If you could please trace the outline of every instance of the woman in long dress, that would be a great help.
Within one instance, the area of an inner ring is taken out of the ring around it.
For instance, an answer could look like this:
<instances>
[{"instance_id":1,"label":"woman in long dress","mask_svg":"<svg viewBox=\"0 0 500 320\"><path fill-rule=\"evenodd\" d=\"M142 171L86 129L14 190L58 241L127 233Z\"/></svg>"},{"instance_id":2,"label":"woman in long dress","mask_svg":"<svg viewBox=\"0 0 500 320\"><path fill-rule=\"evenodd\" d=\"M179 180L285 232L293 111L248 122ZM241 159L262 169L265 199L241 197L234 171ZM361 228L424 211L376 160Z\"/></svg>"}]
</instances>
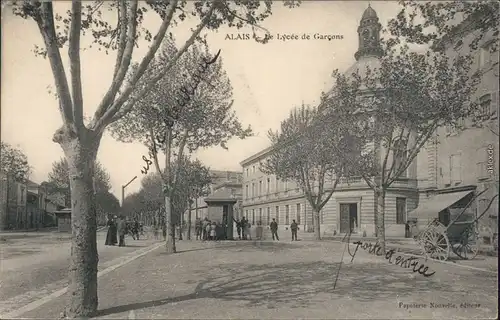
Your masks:
<instances>
[{"instance_id":1,"label":"woman in long dress","mask_svg":"<svg viewBox=\"0 0 500 320\"><path fill-rule=\"evenodd\" d=\"M108 228L107 232L105 245L115 245L117 242L117 234L116 223L113 218L108 218L107 224Z\"/></svg>"}]
</instances>

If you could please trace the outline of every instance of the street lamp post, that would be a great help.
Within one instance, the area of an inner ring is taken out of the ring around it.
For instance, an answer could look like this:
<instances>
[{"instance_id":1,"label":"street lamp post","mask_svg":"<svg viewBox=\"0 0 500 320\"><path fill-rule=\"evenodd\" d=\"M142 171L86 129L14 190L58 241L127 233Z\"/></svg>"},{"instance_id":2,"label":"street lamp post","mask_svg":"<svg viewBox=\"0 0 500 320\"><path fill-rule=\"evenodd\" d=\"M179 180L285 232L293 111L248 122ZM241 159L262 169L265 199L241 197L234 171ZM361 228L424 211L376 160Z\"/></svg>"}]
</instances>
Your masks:
<instances>
[{"instance_id":1,"label":"street lamp post","mask_svg":"<svg viewBox=\"0 0 500 320\"><path fill-rule=\"evenodd\" d=\"M137 177L138 176L134 176L127 184L123 185L122 186L122 208L124 203L125 188L133 182Z\"/></svg>"}]
</instances>

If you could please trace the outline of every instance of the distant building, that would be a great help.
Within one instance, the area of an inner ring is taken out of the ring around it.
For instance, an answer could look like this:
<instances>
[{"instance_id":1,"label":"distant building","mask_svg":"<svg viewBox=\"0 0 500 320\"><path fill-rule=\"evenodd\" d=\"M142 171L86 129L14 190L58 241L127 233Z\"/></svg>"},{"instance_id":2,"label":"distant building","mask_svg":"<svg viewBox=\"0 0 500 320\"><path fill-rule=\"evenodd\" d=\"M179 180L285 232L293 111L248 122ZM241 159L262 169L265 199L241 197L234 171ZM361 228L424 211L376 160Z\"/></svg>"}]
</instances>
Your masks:
<instances>
[{"instance_id":1,"label":"distant building","mask_svg":"<svg viewBox=\"0 0 500 320\"><path fill-rule=\"evenodd\" d=\"M250 222L255 223L260 220L265 224L269 223L271 218L275 218L281 228L288 228L293 219L300 225L302 230L313 231L313 224L312 209L296 182L290 181L281 181L274 176L268 176L259 171L259 163L263 160L272 152L272 148L268 148L240 162L243 168L244 180L243 212ZM341 180L333 195L320 212L320 228L323 236L331 236L335 233L340 234L348 232L361 234L365 233L370 236L375 235L375 220L374 209L376 202L374 191L360 178L349 178L349 180ZM407 211L417 208L418 197L416 163L413 163L392 185L387 191L385 199L385 223L387 236L404 236ZM356 71L363 74L368 66L372 69L380 67L380 58L382 54L380 43L380 32L382 27L374 9L369 6L363 13L357 32L359 43L358 51L354 55L356 62L346 72L347 76ZM333 187L333 179L325 182L325 191Z\"/></svg>"},{"instance_id":2,"label":"distant building","mask_svg":"<svg viewBox=\"0 0 500 320\"><path fill-rule=\"evenodd\" d=\"M234 197L237 201L233 208L234 216L238 217L240 210L242 195L242 173L235 171L227 171L211 170L212 182L210 186L210 194L206 197L201 197L195 200L191 207L191 216L193 221L198 217L202 219L206 217L211 218L205 198L210 197L210 195L219 194L223 194L226 196ZM184 221L187 221L188 212L184 212Z\"/></svg>"},{"instance_id":3,"label":"distant building","mask_svg":"<svg viewBox=\"0 0 500 320\"><path fill-rule=\"evenodd\" d=\"M17 229L33 229L40 228L55 224L55 217L52 213L63 206L63 200L56 196L49 196L45 188L32 181L28 180L24 183L15 180L10 176L3 173L0 176L0 230Z\"/></svg>"},{"instance_id":4,"label":"distant building","mask_svg":"<svg viewBox=\"0 0 500 320\"><path fill-rule=\"evenodd\" d=\"M489 51L494 35L488 32L480 45L474 67L483 70L483 78L477 97L484 109L485 119L482 127L474 126L471 119L463 119L465 130L459 133L444 127L438 129L433 139L429 141L406 171L389 187L385 201L385 223L387 236L403 237L405 233L405 223L410 220L420 220L429 215L439 219L445 224L449 222L449 208L462 207L476 194L488 188L488 192L484 194L472 204L471 208L476 214L480 214L493 196L498 193L499 177L498 106L498 52L494 54ZM281 181L272 175L266 175L259 170L260 163L272 152L271 146L241 161L243 172L243 198L242 207L243 215L253 224L260 220L266 225L274 217L282 228L288 227L293 219L306 231L313 231L312 209L297 184L292 181ZM375 235L375 221L374 210L376 203L374 192L361 179L353 178L348 181L341 181L332 197L320 212L320 225L323 236L331 236L335 233L343 234L349 231L356 233L366 232L369 237ZM355 55L356 63L346 70L347 75L357 70L362 76L367 67L374 69L380 66L379 58L382 53L379 44L381 27L376 12L369 6L363 13L358 29L359 47ZM480 221L479 230L485 241L490 241L492 236L498 233L498 198ZM471 34L464 39L459 39L451 35L441 43L450 56L468 51ZM326 181L325 191L332 187L332 181ZM470 23L462 27L470 32Z\"/></svg>"},{"instance_id":5,"label":"distant building","mask_svg":"<svg viewBox=\"0 0 500 320\"><path fill-rule=\"evenodd\" d=\"M418 219L418 214L424 214L420 208L440 212L440 220L446 223L450 220L449 213L443 207L442 197L452 197L451 201L455 200L455 205L464 205L476 194L486 189L488 190L473 203L471 207L475 214L481 214L494 195L498 194L499 176L499 128L498 124L499 104L499 60L498 51L493 53L491 49L494 41L498 36L493 34L493 30L485 33L475 52L470 51L469 45L478 32L474 33L476 20L471 19L461 23L455 34L449 34L436 45L436 50L443 50L450 57L473 53L475 57L472 72L481 71L483 76L475 97L480 104L483 121L479 127L473 119L461 119L464 130L457 132L448 127L440 127L433 138L418 155L420 200L419 209L409 215ZM480 235L485 242L490 242L492 237L498 233L498 197L486 214L480 219L479 230Z\"/></svg>"}]
</instances>

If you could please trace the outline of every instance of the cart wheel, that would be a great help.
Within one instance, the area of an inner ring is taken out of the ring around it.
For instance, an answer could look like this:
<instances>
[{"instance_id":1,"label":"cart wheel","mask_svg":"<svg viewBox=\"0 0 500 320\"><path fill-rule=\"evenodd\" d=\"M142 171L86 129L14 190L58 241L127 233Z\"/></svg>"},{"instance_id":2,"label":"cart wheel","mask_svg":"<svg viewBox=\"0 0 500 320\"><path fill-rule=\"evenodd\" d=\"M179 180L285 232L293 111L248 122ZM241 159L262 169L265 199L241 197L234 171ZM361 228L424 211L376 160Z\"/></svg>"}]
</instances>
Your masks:
<instances>
[{"instance_id":1,"label":"cart wheel","mask_svg":"<svg viewBox=\"0 0 500 320\"><path fill-rule=\"evenodd\" d=\"M443 261L447 260L449 256L450 246L449 240L445 232L440 228L431 226L425 231L424 231L420 237L420 244L422 248L423 253L426 257Z\"/></svg>"},{"instance_id":2,"label":"cart wheel","mask_svg":"<svg viewBox=\"0 0 500 320\"><path fill-rule=\"evenodd\" d=\"M453 245L452 249L455 254L462 259L466 260L470 260L474 259L477 255L479 250L479 236L478 232L476 232L475 228L470 228L463 233L460 239L457 243Z\"/></svg>"}]
</instances>

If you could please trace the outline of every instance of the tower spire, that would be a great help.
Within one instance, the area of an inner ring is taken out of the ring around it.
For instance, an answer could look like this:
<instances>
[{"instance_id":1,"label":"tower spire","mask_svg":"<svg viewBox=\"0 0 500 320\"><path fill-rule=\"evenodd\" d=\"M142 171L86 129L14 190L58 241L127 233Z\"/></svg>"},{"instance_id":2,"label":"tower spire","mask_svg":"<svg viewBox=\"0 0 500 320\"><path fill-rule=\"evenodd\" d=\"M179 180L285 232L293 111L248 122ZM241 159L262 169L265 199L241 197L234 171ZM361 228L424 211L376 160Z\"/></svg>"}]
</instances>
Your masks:
<instances>
[{"instance_id":1,"label":"tower spire","mask_svg":"<svg viewBox=\"0 0 500 320\"><path fill-rule=\"evenodd\" d=\"M379 19L374 9L372 8L369 2L367 9L364 11L358 28L359 46L358 50L355 54L356 61L363 57L374 56L380 57L383 52L380 45L380 31L382 26L379 22Z\"/></svg>"}]
</instances>

